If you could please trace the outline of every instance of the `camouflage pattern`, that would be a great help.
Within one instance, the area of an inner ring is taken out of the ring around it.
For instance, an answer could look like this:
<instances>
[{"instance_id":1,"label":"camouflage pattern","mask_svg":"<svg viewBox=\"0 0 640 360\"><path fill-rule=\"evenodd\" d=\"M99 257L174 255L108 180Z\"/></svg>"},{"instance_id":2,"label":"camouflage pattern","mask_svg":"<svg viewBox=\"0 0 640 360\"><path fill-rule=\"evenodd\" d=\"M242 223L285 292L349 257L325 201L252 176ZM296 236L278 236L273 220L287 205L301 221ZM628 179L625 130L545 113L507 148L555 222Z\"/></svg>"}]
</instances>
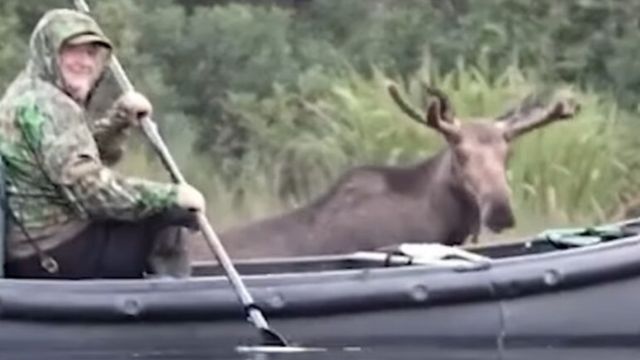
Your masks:
<instances>
[{"instance_id":1,"label":"camouflage pattern","mask_svg":"<svg viewBox=\"0 0 640 360\"><path fill-rule=\"evenodd\" d=\"M9 207L31 238L45 251L59 245L83 230L91 219L115 219L134 221L176 207L176 185L159 183L136 178L122 176L106 166L118 160L122 153L122 144L128 132L127 113L116 104L106 118L90 121L84 104L78 104L61 89L57 55L64 41L79 34L96 34L108 41L97 25L90 17L76 11L59 9L48 12L40 21L33 32L30 43L30 58L26 68L9 87L0 103L0 152L6 164ZM19 227L13 222L8 235L8 258L20 258L33 255L35 250Z\"/></svg>"}]
</instances>

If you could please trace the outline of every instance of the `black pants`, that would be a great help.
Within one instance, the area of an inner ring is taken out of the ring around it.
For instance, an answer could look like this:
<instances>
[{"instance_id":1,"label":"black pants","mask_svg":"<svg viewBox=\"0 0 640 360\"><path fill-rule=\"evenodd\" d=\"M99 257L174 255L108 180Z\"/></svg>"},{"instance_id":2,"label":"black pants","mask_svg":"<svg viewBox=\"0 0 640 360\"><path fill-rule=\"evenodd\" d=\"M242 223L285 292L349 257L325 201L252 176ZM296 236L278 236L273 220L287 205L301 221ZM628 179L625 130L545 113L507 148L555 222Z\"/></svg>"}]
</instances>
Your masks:
<instances>
[{"instance_id":1,"label":"black pants","mask_svg":"<svg viewBox=\"0 0 640 360\"><path fill-rule=\"evenodd\" d=\"M58 263L59 271L55 273L49 273L41 266L39 257L35 255L28 258L11 261L5 264L5 270L7 277L16 278L47 278L70 279L109 278L141 278L148 270L148 259L158 235L161 233L165 236L180 236L180 228L169 222L165 217L158 216L142 221L135 222L113 221L97 221L91 224L83 231L70 240L57 247L46 252L50 256Z\"/></svg>"}]
</instances>

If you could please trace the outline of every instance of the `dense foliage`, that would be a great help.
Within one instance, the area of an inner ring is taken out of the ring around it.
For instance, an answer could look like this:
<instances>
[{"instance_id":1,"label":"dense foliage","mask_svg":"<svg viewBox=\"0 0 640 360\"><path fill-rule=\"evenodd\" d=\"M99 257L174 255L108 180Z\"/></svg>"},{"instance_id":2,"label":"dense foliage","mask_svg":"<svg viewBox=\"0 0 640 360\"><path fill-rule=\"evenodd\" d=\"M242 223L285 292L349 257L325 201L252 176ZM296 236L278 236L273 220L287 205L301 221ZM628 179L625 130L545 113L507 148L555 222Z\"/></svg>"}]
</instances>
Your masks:
<instances>
[{"instance_id":1,"label":"dense foliage","mask_svg":"<svg viewBox=\"0 0 640 360\"><path fill-rule=\"evenodd\" d=\"M190 180L207 192L216 224L235 223L303 203L321 193L345 168L366 163L410 163L429 155L443 142L431 132L407 121L389 100L383 85L390 80L397 82L417 101L420 81L429 81L449 92L461 116L498 115L528 94L571 85L585 106L577 121L548 129L519 143L509 174L522 223L535 225L604 219L620 205L619 196L633 195L638 162L635 137L640 77L635 61L640 57L637 41L640 37L639 2L632 0L480 0L367 0L229 1L111 0L91 3L96 17L116 45L119 57L137 87L153 100L159 124ZM70 5L71 1L44 2L5 0L0 5L0 89L4 88L25 63L29 33L40 15L50 7ZM135 145L125 170L163 177L161 168L140 145Z\"/></svg>"}]
</instances>

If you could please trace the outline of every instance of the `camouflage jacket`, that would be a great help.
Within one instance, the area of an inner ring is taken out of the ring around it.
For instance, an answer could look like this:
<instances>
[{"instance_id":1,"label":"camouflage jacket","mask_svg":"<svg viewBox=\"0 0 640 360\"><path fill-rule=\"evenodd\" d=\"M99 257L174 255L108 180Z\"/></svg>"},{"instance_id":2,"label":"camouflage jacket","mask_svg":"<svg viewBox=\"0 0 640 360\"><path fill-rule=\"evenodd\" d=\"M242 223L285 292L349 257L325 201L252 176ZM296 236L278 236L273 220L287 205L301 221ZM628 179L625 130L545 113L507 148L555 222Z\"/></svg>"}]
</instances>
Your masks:
<instances>
[{"instance_id":1,"label":"camouflage jacket","mask_svg":"<svg viewBox=\"0 0 640 360\"><path fill-rule=\"evenodd\" d=\"M45 251L59 245L80 232L92 219L114 219L132 221L145 218L176 206L176 186L123 176L104 165L118 159L122 151L121 146L127 132L126 120L117 108L109 112L106 118L90 121L84 104L78 104L59 87L60 77L56 57L64 40L84 32L105 36L91 18L75 11L58 9L48 12L37 25L30 39L30 58L26 68L9 87L0 103L0 153L6 165L6 179L9 209L40 248ZM10 222L7 249L8 259L26 257L35 253L35 248L15 222Z\"/></svg>"}]
</instances>

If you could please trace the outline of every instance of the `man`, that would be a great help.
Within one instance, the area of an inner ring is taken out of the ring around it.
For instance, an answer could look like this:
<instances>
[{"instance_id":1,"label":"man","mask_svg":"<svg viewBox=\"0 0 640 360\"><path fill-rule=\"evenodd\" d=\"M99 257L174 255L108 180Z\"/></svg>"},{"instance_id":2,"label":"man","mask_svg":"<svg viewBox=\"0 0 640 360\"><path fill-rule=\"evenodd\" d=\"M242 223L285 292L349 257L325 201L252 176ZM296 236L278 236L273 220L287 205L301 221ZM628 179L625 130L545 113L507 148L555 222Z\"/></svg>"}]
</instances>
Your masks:
<instances>
[{"instance_id":1,"label":"man","mask_svg":"<svg viewBox=\"0 0 640 360\"><path fill-rule=\"evenodd\" d=\"M160 183L120 175L108 167L121 157L123 142L131 128L138 126L141 118L151 112L151 104L139 93L125 93L115 103L105 119L91 120L87 114L87 105L108 64L113 45L89 16L72 10L57 9L46 13L33 31L30 42L30 58L26 68L9 87L0 103L0 152L5 164L9 219L5 272L11 277L64 278L136 278L154 272L158 275L184 276L188 274L188 262L176 225L185 226L193 224L193 213L204 210L204 199L200 192L191 186ZM155 248L178 265L172 267L161 261L152 261L153 268L149 268L149 256ZM157 274L160 268L165 268L163 273Z\"/></svg>"}]
</instances>

